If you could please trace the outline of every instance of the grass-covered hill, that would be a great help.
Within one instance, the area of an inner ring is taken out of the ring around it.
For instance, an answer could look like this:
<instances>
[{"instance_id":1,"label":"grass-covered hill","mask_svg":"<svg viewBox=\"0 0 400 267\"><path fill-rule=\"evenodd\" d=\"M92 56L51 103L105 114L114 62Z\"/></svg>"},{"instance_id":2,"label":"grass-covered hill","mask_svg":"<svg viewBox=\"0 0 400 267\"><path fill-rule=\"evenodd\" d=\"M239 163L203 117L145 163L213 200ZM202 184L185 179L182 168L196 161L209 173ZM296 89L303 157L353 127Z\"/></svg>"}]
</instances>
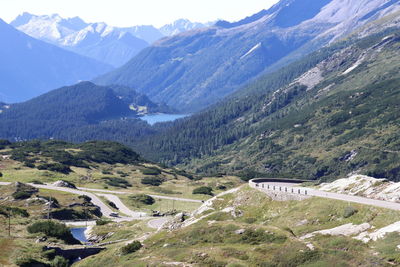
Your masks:
<instances>
[{"instance_id":1,"label":"grass-covered hill","mask_svg":"<svg viewBox=\"0 0 400 267\"><path fill-rule=\"evenodd\" d=\"M77 144L54 141L35 141L11 143L7 141L0 141L0 182L40 183L53 183L60 180L64 180L78 186L99 189L122 191L129 193L126 197L129 201L129 194L154 194L204 200L208 196L203 194L192 194L194 189L204 186L211 189L211 194L242 184L237 177L222 177L216 178L199 176L177 169L168 167L147 161L142 158L130 148L115 142L93 141ZM161 204L157 203L152 208L156 208Z\"/></svg>"},{"instance_id":2,"label":"grass-covered hill","mask_svg":"<svg viewBox=\"0 0 400 267\"><path fill-rule=\"evenodd\" d=\"M118 261L118 266L202 266L206 267L283 266L287 267L304 266L397 266L400 262L396 247L400 238L399 234L394 232L367 244L353 238L357 235L357 230L353 234L333 235L315 234L306 239L305 236L316 231L351 224L350 228L368 222L376 230L400 220L398 212L355 204L351 205L345 202L314 198L301 201L273 201L264 194L250 188L244 187L235 192L220 196L209 205L200 209L193 217L177 220L164 229L142 241L143 232L137 231L138 225L127 225L116 231L116 235L129 232L131 228L132 240L141 240L143 247L129 250L125 243L110 245L104 252L77 263L78 267L98 265L110 265ZM99 232L115 229L112 225L95 227L94 231Z\"/></svg>"},{"instance_id":3,"label":"grass-covered hill","mask_svg":"<svg viewBox=\"0 0 400 267\"><path fill-rule=\"evenodd\" d=\"M330 179L356 171L378 177L400 180L399 150L399 115L400 88L399 61L400 33L396 28L360 39L348 39L318 51L272 74L268 74L248 86L234 96L208 110L183 121L177 122L165 133L147 140L140 149L148 156L166 163L183 164L192 170L199 172L237 172L249 177L257 175L278 176L293 176L309 179Z\"/></svg>"}]
</instances>

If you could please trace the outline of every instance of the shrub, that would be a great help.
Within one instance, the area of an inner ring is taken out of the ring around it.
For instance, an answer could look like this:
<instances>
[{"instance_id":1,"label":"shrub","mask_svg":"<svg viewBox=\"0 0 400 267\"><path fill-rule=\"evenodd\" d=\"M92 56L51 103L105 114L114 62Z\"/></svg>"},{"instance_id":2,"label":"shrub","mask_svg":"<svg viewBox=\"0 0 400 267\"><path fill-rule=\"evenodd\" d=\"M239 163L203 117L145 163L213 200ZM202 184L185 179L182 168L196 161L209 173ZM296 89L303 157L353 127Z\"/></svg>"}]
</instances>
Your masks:
<instances>
[{"instance_id":1,"label":"shrub","mask_svg":"<svg viewBox=\"0 0 400 267\"><path fill-rule=\"evenodd\" d=\"M31 168L35 168L35 164L33 162L29 161L25 161L24 164L25 167Z\"/></svg>"},{"instance_id":2,"label":"shrub","mask_svg":"<svg viewBox=\"0 0 400 267\"><path fill-rule=\"evenodd\" d=\"M146 177L141 180L141 182L142 184L147 185L158 186L162 184L163 182L163 180L159 178L153 177Z\"/></svg>"},{"instance_id":3,"label":"shrub","mask_svg":"<svg viewBox=\"0 0 400 267\"><path fill-rule=\"evenodd\" d=\"M107 204L111 207L118 210L118 208L115 203L111 201L107 201Z\"/></svg>"},{"instance_id":4,"label":"shrub","mask_svg":"<svg viewBox=\"0 0 400 267\"><path fill-rule=\"evenodd\" d=\"M34 267L32 266L39 267L48 267L49 265L39 261L35 259L29 258L25 258L21 257L23 258L18 258L15 263L16 263L17 266L22 267Z\"/></svg>"},{"instance_id":5,"label":"shrub","mask_svg":"<svg viewBox=\"0 0 400 267\"><path fill-rule=\"evenodd\" d=\"M133 241L133 242L121 248L121 253L124 255L136 252L137 251L142 247L142 244L138 241Z\"/></svg>"},{"instance_id":6,"label":"shrub","mask_svg":"<svg viewBox=\"0 0 400 267\"><path fill-rule=\"evenodd\" d=\"M161 170L157 168L149 168L142 170L142 173L145 175L157 175L161 174Z\"/></svg>"},{"instance_id":7,"label":"shrub","mask_svg":"<svg viewBox=\"0 0 400 267\"><path fill-rule=\"evenodd\" d=\"M91 141L82 144L77 147L83 150L75 155L78 159L99 163L106 163L111 164L120 163L124 164L135 163L141 159L137 153L121 144L115 142L99 141Z\"/></svg>"},{"instance_id":8,"label":"shrub","mask_svg":"<svg viewBox=\"0 0 400 267\"><path fill-rule=\"evenodd\" d=\"M25 218L30 216L30 214L24 209L16 207L0 207L0 214L6 216L7 218L9 214L12 216L16 216L25 217Z\"/></svg>"},{"instance_id":9,"label":"shrub","mask_svg":"<svg viewBox=\"0 0 400 267\"><path fill-rule=\"evenodd\" d=\"M52 261L50 266L53 267L66 267L70 266L69 261L63 257L61 256L56 256L53 261Z\"/></svg>"},{"instance_id":10,"label":"shrub","mask_svg":"<svg viewBox=\"0 0 400 267\"><path fill-rule=\"evenodd\" d=\"M108 224L112 222L111 220L107 220L101 219L96 221L96 225L98 225L99 226Z\"/></svg>"},{"instance_id":11,"label":"shrub","mask_svg":"<svg viewBox=\"0 0 400 267\"><path fill-rule=\"evenodd\" d=\"M86 209L80 210L69 208L60 208L62 209L57 209L50 212L50 214L51 218L59 220L67 220L86 219L90 219L94 217L93 215L100 215L95 211L98 209Z\"/></svg>"},{"instance_id":12,"label":"shrub","mask_svg":"<svg viewBox=\"0 0 400 267\"><path fill-rule=\"evenodd\" d=\"M69 166L59 163L46 163L48 164L43 164L38 166L37 169L42 170L47 170L61 173L65 174L69 174L72 170L69 167Z\"/></svg>"},{"instance_id":13,"label":"shrub","mask_svg":"<svg viewBox=\"0 0 400 267\"><path fill-rule=\"evenodd\" d=\"M91 202L92 199L88 196L86 195L81 195L77 197L79 198L77 199L81 199L85 202Z\"/></svg>"},{"instance_id":14,"label":"shrub","mask_svg":"<svg viewBox=\"0 0 400 267\"><path fill-rule=\"evenodd\" d=\"M7 146L11 145L11 142L7 140L1 139L0 140L0 149L2 149L6 147Z\"/></svg>"},{"instance_id":15,"label":"shrub","mask_svg":"<svg viewBox=\"0 0 400 267\"><path fill-rule=\"evenodd\" d=\"M42 254L45 258L49 260L53 260L56 256L57 255L55 249L49 249L46 247L42 247L43 251L43 254Z\"/></svg>"},{"instance_id":16,"label":"shrub","mask_svg":"<svg viewBox=\"0 0 400 267\"><path fill-rule=\"evenodd\" d=\"M359 211L355 208L351 206L347 206L344 210L343 216L344 218L348 218L352 216Z\"/></svg>"},{"instance_id":17,"label":"shrub","mask_svg":"<svg viewBox=\"0 0 400 267\"><path fill-rule=\"evenodd\" d=\"M51 221L38 221L40 222L36 222L31 225L27 227L27 231L32 234L33 233L42 233L50 237L54 237L58 239L60 239L64 241L68 244L80 244L80 242L73 237L69 229L63 224Z\"/></svg>"},{"instance_id":18,"label":"shrub","mask_svg":"<svg viewBox=\"0 0 400 267\"><path fill-rule=\"evenodd\" d=\"M193 180L197 177L195 177L191 174L190 174L183 170L175 170L175 172L178 176L179 175L186 177L191 180Z\"/></svg>"},{"instance_id":19,"label":"shrub","mask_svg":"<svg viewBox=\"0 0 400 267\"><path fill-rule=\"evenodd\" d=\"M155 203L155 199L152 197L148 195L142 194L138 194L140 195L135 195L129 196L129 199L133 201L134 202L147 205L151 205Z\"/></svg>"},{"instance_id":20,"label":"shrub","mask_svg":"<svg viewBox=\"0 0 400 267\"><path fill-rule=\"evenodd\" d=\"M213 191L211 187L203 186L201 187L195 188L192 193L194 194L198 194L211 195L211 196L213 195L212 191Z\"/></svg>"},{"instance_id":21,"label":"shrub","mask_svg":"<svg viewBox=\"0 0 400 267\"><path fill-rule=\"evenodd\" d=\"M32 180L31 182L32 184L36 184L43 185L44 183L38 180Z\"/></svg>"},{"instance_id":22,"label":"shrub","mask_svg":"<svg viewBox=\"0 0 400 267\"><path fill-rule=\"evenodd\" d=\"M219 190L225 190L228 188L224 185L218 185L217 188Z\"/></svg>"},{"instance_id":23,"label":"shrub","mask_svg":"<svg viewBox=\"0 0 400 267\"><path fill-rule=\"evenodd\" d=\"M129 183L129 182L124 179L116 177L104 177L105 183L110 186L125 188L133 186Z\"/></svg>"},{"instance_id":24,"label":"shrub","mask_svg":"<svg viewBox=\"0 0 400 267\"><path fill-rule=\"evenodd\" d=\"M31 192L23 191L17 191L12 194L12 197L17 200L21 200L30 198L32 194Z\"/></svg>"}]
</instances>

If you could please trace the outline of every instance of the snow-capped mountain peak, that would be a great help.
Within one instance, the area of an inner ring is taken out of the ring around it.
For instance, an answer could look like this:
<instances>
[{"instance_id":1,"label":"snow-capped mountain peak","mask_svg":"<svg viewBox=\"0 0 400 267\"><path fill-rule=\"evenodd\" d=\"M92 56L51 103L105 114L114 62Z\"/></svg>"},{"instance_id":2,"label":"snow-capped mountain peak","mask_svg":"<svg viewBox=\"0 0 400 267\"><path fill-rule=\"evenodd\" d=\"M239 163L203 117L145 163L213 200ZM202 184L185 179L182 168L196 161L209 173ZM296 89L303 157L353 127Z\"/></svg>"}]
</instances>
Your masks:
<instances>
[{"instance_id":1,"label":"snow-capped mountain peak","mask_svg":"<svg viewBox=\"0 0 400 267\"><path fill-rule=\"evenodd\" d=\"M165 35L166 36L172 36L178 34L182 32L189 31L195 29L207 27L213 24L212 22L205 23L191 22L190 20L186 19L179 19L170 24L167 24L163 26L159 29L161 33Z\"/></svg>"},{"instance_id":2,"label":"snow-capped mountain peak","mask_svg":"<svg viewBox=\"0 0 400 267\"><path fill-rule=\"evenodd\" d=\"M23 13L14 20L11 24L19 30L35 38L58 46L62 48L67 49L82 55L91 57L100 61L116 66L120 66L129 60L141 50L149 45L147 42L133 35L128 37L130 41L122 40L129 30L110 26L103 22L95 23L87 23L78 17L70 18L63 18L57 14L36 16L28 13Z\"/></svg>"}]
</instances>

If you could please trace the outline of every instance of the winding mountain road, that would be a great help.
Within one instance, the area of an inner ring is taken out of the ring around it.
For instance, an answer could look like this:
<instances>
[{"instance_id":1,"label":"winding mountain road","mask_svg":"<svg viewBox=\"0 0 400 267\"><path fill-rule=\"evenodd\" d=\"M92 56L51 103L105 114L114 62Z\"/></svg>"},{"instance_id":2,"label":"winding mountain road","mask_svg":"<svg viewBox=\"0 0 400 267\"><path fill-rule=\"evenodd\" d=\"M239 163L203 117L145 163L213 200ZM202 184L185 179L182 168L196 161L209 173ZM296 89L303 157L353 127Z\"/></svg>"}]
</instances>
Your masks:
<instances>
[{"instance_id":1,"label":"winding mountain road","mask_svg":"<svg viewBox=\"0 0 400 267\"><path fill-rule=\"evenodd\" d=\"M173 200L185 202L203 203L201 202L203 201L199 200L191 199L174 197L162 196L158 195L146 194L154 198L160 199ZM112 194L118 194L122 195L131 194L134 192L119 191L116 191L100 189L95 189L82 187L78 187L78 189L86 191L90 191L97 192Z\"/></svg>"},{"instance_id":2,"label":"winding mountain road","mask_svg":"<svg viewBox=\"0 0 400 267\"><path fill-rule=\"evenodd\" d=\"M350 202L384 208L395 210L400 210L400 203L386 201L356 196L336 193L324 191L312 188L302 187L292 183L278 182L257 182L257 178L249 181L250 186L257 189L261 191L278 191L285 194L296 194L319 197L338 200ZM291 192L293 188L293 193Z\"/></svg>"},{"instance_id":3,"label":"winding mountain road","mask_svg":"<svg viewBox=\"0 0 400 267\"><path fill-rule=\"evenodd\" d=\"M129 192L125 192L105 190L87 188L79 187L77 189L65 187L61 187L45 184L37 184L27 183L31 186L41 189L45 189L66 192L78 195L84 195L90 197L93 204L99 207L103 215L104 216L112 220L117 222L126 221L130 221L138 219L151 218L146 213L142 212L136 212L129 209L120 199L120 198L114 194L132 194ZM120 212L125 214L127 216L123 216L115 217L110 215L115 212L107 206L98 196L104 197L115 204ZM182 198L178 198L154 195L151 196L155 198L166 199L179 201L183 201L200 203L203 201ZM67 224L72 226L91 225L95 225L95 221L78 221L76 222L68 222ZM159 218L157 219L151 220L149 226L153 228L158 228L161 224L161 222L165 222L166 218ZM0 185L10 185L12 182L0 182ZM91 191L93 192L86 192Z\"/></svg>"}]
</instances>

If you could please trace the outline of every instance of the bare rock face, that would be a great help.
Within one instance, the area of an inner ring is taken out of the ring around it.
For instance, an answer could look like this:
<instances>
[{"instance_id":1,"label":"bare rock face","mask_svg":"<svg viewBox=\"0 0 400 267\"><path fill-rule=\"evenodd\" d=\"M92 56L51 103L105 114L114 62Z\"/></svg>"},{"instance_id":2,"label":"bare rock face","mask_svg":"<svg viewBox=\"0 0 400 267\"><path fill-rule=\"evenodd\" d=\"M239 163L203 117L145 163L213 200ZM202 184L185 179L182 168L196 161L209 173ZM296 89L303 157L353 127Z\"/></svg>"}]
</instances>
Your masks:
<instances>
[{"instance_id":1,"label":"bare rock face","mask_svg":"<svg viewBox=\"0 0 400 267\"><path fill-rule=\"evenodd\" d=\"M176 214L173 219L172 219L168 222L164 224L162 228L167 230L172 231L178 229L182 227L184 220L185 222L185 217L189 215L182 212L177 214Z\"/></svg>"},{"instance_id":2,"label":"bare rock face","mask_svg":"<svg viewBox=\"0 0 400 267\"><path fill-rule=\"evenodd\" d=\"M52 185L52 186L61 187L71 188L76 189L76 186L73 184L69 182L62 180L61 180L54 182Z\"/></svg>"},{"instance_id":3,"label":"bare rock face","mask_svg":"<svg viewBox=\"0 0 400 267\"><path fill-rule=\"evenodd\" d=\"M239 229L235 231L235 234L243 234L245 231L245 229Z\"/></svg>"}]
</instances>

